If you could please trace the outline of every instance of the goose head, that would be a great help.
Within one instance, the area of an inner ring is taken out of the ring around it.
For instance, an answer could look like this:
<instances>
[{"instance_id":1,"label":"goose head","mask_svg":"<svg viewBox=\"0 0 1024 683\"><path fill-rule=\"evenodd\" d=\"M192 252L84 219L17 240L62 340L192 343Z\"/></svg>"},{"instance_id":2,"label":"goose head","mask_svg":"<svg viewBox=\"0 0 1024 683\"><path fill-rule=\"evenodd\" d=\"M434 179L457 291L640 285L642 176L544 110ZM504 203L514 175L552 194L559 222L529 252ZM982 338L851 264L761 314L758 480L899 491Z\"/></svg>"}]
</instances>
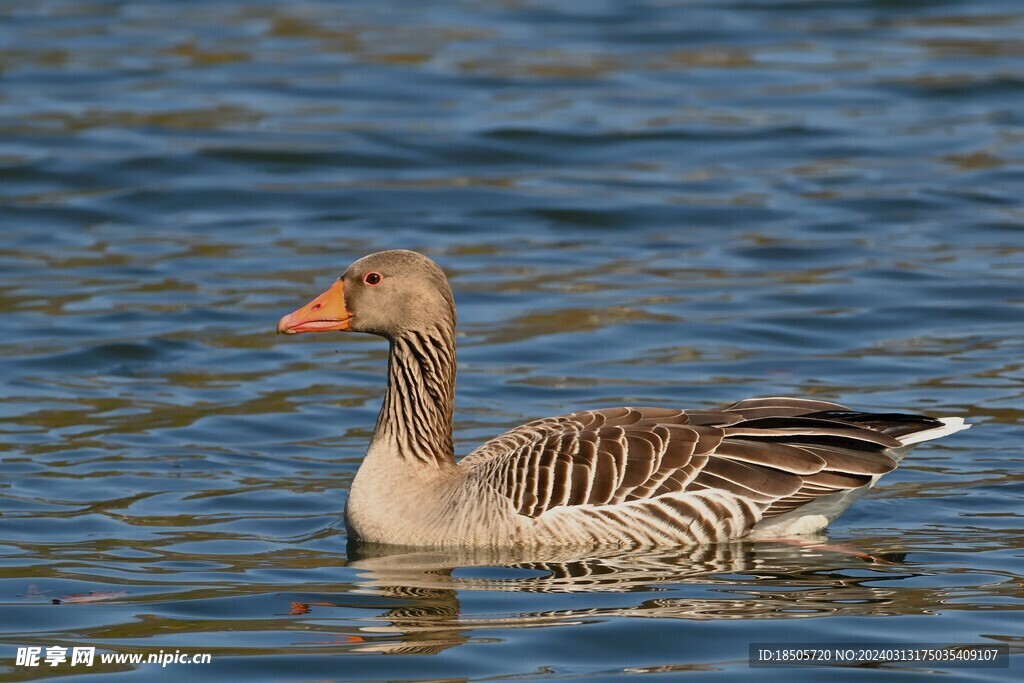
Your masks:
<instances>
[{"instance_id":1,"label":"goose head","mask_svg":"<svg viewBox=\"0 0 1024 683\"><path fill-rule=\"evenodd\" d=\"M393 340L410 331L439 328L453 334L456 317L453 296L446 277L438 265L422 254L405 250L391 250L374 253L355 261L329 289L304 306L281 318L277 326L277 333L294 334L309 332L346 331L370 333Z\"/></svg>"}]
</instances>

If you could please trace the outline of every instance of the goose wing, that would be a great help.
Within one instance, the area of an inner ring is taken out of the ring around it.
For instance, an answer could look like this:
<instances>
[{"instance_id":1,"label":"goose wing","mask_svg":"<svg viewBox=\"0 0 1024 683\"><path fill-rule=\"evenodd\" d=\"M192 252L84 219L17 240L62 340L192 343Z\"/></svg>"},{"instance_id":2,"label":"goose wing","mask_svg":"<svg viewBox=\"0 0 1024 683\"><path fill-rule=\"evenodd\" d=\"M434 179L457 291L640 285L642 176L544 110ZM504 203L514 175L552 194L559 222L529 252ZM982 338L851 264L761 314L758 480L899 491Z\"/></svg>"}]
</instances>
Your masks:
<instances>
[{"instance_id":1,"label":"goose wing","mask_svg":"<svg viewBox=\"0 0 1024 683\"><path fill-rule=\"evenodd\" d=\"M678 499L678 494L731 493L746 508L744 524L789 512L819 497L864 486L897 466L888 451L902 446L898 437L942 425L939 421L922 416L855 412L832 402L786 398L744 400L720 410L688 411L646 407L591 410L530 422L492 439L462 460L468 477L503 494L520 515L537 518L553 510L578 506L634 508L633 502ZM721 510L722 516L737 515L736 510Z\"/></svg>"}]
</instances>

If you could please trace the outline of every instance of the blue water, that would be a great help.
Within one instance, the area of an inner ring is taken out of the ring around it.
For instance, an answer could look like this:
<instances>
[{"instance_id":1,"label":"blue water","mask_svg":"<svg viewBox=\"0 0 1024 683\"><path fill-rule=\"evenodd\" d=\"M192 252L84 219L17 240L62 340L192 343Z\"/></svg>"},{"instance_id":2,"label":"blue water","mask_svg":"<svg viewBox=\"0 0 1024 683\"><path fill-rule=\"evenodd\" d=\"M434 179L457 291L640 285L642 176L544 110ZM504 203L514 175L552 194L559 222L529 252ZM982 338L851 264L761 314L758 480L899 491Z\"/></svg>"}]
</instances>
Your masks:
<instances>
[{"instance_id":1,"label":"blue water","mask_svg":"<svg viewBox=\"0 0 1024 683\"><path fill-rule=\"evenodd\" d=\"M1019 681L1021 654L1002 669L879 666L751 670L747 647L765 642L1003 643L1024 649L1024 461L1021 456L1024 371L1024 7L1011 0L928 2L480 2L434 3L2 1L0 15L0 681L75 674L77 681L567 680L703 679ZM355 257L393 246L422 250L448 270L460 313L457 452L527 419L598 406L644 404L698 408L758 395L787 394L836 400L859 408L963 416L973 429L917 449L822 537L801 544L771 543L616 554L508 556L446 552L349 556L341 512L382 398L386 345L368 336L275 337L276 320L323 290ZM16 666L15 651L26 646L93 646L101 653L210 652L212 664Z\"/></svg>"}]
</instances>

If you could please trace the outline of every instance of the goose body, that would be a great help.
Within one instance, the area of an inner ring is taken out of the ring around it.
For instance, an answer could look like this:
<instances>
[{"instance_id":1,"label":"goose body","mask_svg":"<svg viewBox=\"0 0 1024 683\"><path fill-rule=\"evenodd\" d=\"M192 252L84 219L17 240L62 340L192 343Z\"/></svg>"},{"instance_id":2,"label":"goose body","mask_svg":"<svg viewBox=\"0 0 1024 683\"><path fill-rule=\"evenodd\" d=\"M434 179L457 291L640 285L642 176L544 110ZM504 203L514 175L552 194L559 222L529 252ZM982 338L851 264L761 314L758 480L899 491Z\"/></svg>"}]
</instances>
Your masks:
<instances>
[{"instance_id":1,"label":"goose body","mask_svg":"<svg viewBox=\"0 0 1024 683\"><path fill-rule=\"evenodd\" d=\"M327 292L280 320L277 331L288 334L313 331L360 331L384 336L390 343L387 389L370 446L351 486L345 514L349 537L364 542L419 547L610 546L671 546L805 534L821 530L898 463L908 446L968 428L961 418L939 418L899 413L864 413L827 401L779 397L749 399L718 410L624 407L585 411L528 422L488 441L456 463L451 433L455 374L455 306L447 280L438 265L416 252L396 250L373 254L353 263Z\"/></svg>"}]
</instances>

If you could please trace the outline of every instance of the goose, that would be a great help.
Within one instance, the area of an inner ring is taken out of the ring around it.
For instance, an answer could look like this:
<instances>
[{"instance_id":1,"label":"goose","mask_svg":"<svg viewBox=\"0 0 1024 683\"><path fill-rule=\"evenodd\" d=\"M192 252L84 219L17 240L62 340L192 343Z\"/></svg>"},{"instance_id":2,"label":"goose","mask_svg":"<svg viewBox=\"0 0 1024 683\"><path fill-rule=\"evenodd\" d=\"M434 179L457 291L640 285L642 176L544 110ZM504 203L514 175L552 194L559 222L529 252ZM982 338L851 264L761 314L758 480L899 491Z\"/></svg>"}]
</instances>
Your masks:
<instances>
[{"instance_id":1,"label":"goose","mask_svg":"<svg viewBox=\"0 0 1024 683\"><path fill-rule=\"evenodd\" d=\"M386 389L370 444L351 485L344 513L349 538L355 542L407 547L462 548L680 546L805 535L821 531L883 475L895 469L908 446L969 428L962 418L857 411L829 401L786 397L750 398L719 409L686 410L656 407L619 407L586 410L527 422L487 441L457 462L453 454L452 425L456 366L455 343L456 310L451 289L443 270L426 256L406 249L374 253L353 262L326 292L279 320L277 331L284 334L336 331L361 332L385 337L390 345Z\"/></svg>"}]
</instances>

